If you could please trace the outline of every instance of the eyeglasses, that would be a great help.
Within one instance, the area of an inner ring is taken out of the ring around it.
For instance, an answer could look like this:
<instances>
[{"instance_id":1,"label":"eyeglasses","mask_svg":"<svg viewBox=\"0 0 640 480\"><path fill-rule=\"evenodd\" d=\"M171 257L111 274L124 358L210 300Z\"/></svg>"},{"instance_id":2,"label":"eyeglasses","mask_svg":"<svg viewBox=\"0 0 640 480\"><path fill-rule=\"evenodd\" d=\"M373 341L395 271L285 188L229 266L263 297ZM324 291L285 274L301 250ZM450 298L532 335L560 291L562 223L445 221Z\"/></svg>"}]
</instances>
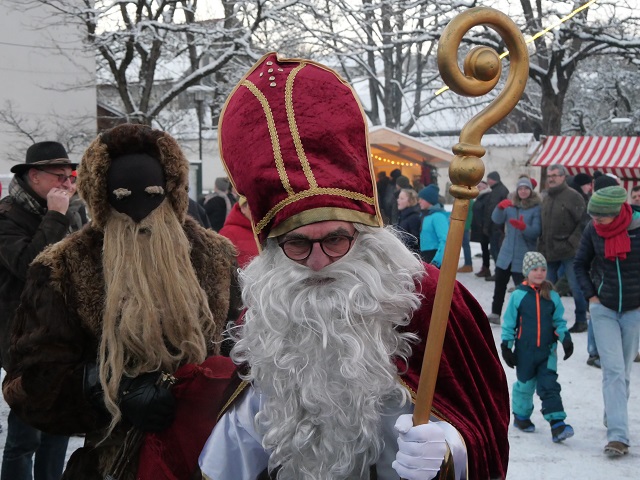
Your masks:
<instances>
[{"instance_id":1,"label":"eyeglasses","mask_svg":"<svg viewBox=\"0 0 640 480\"><path fill-rule=\"evenodd\" d=\"M56 176L61 184L67 181L68 180L73 184L75 184L77 180L77 177L72 175L60 174L55 173L44 170L39 169L39 171L45 173Z\"/></svg>"},{"instance_id":2,"label":"eyeglasses","mask_svg":"<svg viewBox=\"0 0 640 480\"><path fill-rule=\"evenodd\" d=\"M310 255L315 243L319 243L323 252L328 256L332 258L336 258L344 256L350 249L355 236L342 235L338 234L331 234L320 239L313 240L305 238L296 238L285 241L279 244L286 256L292 260L299 261L307 259Z\"/></svg>"},{"instance_id":3,"label":"eyeglasses","mask_svg":"<svg viewBox=\"0 0 640 480\"><path fill-rule=\"evenodd\" d=\"M547 175L547 178L556 178L563 177L566 175L562 174L550 174L552 175Z\"/></svg>"}]
</instances>

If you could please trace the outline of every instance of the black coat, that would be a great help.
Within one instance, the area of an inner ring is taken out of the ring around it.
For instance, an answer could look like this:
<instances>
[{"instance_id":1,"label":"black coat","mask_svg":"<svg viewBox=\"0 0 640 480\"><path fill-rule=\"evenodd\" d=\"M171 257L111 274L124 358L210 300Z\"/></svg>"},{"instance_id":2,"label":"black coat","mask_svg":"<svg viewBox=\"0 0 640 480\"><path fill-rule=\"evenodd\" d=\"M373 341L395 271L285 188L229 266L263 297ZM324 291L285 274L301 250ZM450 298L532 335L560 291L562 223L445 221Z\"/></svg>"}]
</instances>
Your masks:
<instances>
[{"instance_id":1,"label":"black coat","mask_svg":"<svg viewBox=\"0 0 640 480\"><path fill-rule=\"evenodd\" d=\"M579 247L574 260L575 273L586 300L597 295L603 306L618 312L628 311L640 307L640 283L637 278L640 270L640 218L632 220L628 228L628 232L631 242L631 249L625 260L609 260L604 258L604 238L598 235L593 224L589 223L583 233Z\"/></svg>"},{"instance_id":2,"label":"black coat","mask_svg":"<svg viewBox=\"0 0 640 480\"><path fill-rule=\"evenodd\" d=\"M401 230L406 233L402 238L403 243L413 252L419 253L419 241L421 226L421 213L419 205L414 205L398 211L398 220L397 227Z\"/></svg>"},{"instance_id":3,"label":"black coat","mask_svg":"<svg viewBox=\"0 0 640 480\"><path fill-rule=\"evenodd\" d=\"M483 233L489 237L495 231L503 232L503 225L495 224L491 219L492 212L500 202L508 197L509 191L501 182L498 182L493 185L487 199L482 219L483 223Z\"/></svg>"},{"instance_id":4,"label":"black coat","mask_svg":"<svg viewBox=\"0 0 640 480\"><path fill-rule=\"evenodd\" d=\"M32 261L48 246L61 240L69 233L70 221L68 217L56 211L49 211L42 216L29 212L17 204L13 197L9 196L0 201L0 363L6 370L9 366L8 351L12 326L23 288L24 289L28 268Z\"/></svg>"},{"instance_id":5,"label":"black coat","mask_svg":"<svg viewBox=\"0 0 640 480\"><path fill-rule=\"evenodd\" d=\"M483 240L483 236L488 234L483 233L483 229L485 218L485 211L488 207L488 204L490 192L485 190L486 194L481 192L475 200L472 207L472 217L470 235L470 241L476 242L480 242Z\"/></svg>"}]
</instances>

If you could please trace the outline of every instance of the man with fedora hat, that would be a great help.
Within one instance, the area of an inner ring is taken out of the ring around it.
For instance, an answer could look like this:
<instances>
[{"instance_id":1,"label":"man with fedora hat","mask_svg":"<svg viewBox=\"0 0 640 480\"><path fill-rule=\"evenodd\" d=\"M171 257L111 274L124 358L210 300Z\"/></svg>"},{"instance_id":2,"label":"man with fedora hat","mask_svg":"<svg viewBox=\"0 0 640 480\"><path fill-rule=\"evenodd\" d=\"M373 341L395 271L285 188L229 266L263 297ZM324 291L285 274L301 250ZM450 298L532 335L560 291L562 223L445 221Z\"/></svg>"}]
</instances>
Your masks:
<instances>
[{"instance_id":1,"label":"man with fedora hat","mask_svg":"<svg viewBox=\"0 0 640 480\"><path fill-rule=\"evenodd\" d=\"M367 120L353 90L335 71L312 61L281 58L271 52L261 59L243 78L227 100L219 124L220 153L233 186L248 200L254 234L263 251L239 273L246 312L242 324L229 332L237 342L230 353L244 381L214 427L199 460L205 479L226 480L268 478L308 480L329 479L430 479L442 472L441 478L505 478L507 461L508 395L504 372L498 359L489 325L476 301L460 284L455 287L430 424L412 427L412 415L439 269L420 261L382 221L369 149Z\"/></svg>"},{"instance_id":2,"label":"man with fedora hat","mask_svg":"<svg viewBox=\"0 0 640 480\"><path fill-rule=\"evenodd\" d=\"M61 240L70 232L70 221L66 215L76 178L71 175L77 164L71 162L63 145L53 141L37 142L28 148L25 163L13 166L10 171L15 174L9 185L9 195L0 201L0 360L3 368L8 371L11 367L11 360L8 355L11 332L29 266L36 256L48 246ZM69 437L48 434L35 429L20 419L12 408L8 417L8 431L3 455L1 480L57 480L61 476ZM33 478L31 469L35 466Z\"/></svg>"}]
</instances>

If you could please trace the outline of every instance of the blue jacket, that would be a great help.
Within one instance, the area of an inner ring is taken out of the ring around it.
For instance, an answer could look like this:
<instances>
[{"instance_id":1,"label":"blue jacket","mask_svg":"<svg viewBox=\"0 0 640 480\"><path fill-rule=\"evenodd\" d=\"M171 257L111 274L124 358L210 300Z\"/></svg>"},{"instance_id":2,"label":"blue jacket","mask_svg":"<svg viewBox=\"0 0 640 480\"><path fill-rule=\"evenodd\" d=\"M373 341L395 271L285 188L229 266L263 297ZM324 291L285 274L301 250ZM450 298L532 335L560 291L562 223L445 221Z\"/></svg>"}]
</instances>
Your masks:
<instances>
[{"instance_id":1,"label":"blue jacket","mask_svg":"<svg viewBox=\"0 0 640 480\"><path fill-rule=\"evenodd\" d=\"M436 250L436 253L431 263L438 267L441 266L446 240L449 228L449 213L443 209L442 205L438 204L430 207L425 214L422 222L422 226L420 234L420 251Z\"/></svg>"},{"instance_id":2,"label":"blue jacket","mask_svg":"<svg viewBox=\"0 0 640 480\"><path fill-rule=\"evenodd\" d=\"M501 340L508 342L509 348L515 343L517 348L522 350L547 349L558 340L563 341L568 332L564 315L564 308L557 292L550 291L550 301L540 296L539 289L531 286L525 281L517 287L510 297L503 319Z\"/></svg>"},{"instance_id":3,"label":"blue jacket","mask_svg":"<svg viewBox=\"0 0 640 480\"><path fill-rule=\"evenodd\" d=\"M634 211L630 225L627 229L631 242L631 249L625 260L609 260L604 258L604 239L598 235L592 222L588 224L583 233L580 244L574 260L575 273L585 298L598 297L602 305L617 312L629 311L640 307L640 282L637 277L640 270L640 213Z\"/></svg>"},{"instance_id":4,"label":"blue jacket","mask_svg":"<svg viewBox=\"0 0 640 480\"><path fill-rule=\"evenodd\" d=\"M535 251L538 239L541 233L541 200L536 192L532 192L531 196L523 201L518 198L517 193L511 198L514 205L505 209L495 208L490 219L496 224L506 224L505 236L496 261L496 266L504 270L508 269L512 272L522 273L522 265L524 256L527 251ZM521 215L526 227L523 231L512 226L509 220L519 220Z\"/></svg>"}]
</instances>

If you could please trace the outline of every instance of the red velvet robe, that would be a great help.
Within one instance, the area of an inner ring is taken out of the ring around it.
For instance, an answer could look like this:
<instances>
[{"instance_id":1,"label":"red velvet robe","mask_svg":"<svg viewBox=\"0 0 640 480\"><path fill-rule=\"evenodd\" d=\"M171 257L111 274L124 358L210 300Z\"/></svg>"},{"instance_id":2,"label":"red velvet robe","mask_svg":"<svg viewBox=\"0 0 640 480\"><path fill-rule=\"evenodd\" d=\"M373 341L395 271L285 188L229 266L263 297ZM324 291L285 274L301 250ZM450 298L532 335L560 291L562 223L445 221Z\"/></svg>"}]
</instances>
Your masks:
<instances>
[{"instance_id":1,"label":"red velvet robe","mask_svg":"<svg viewBox=\"0 0 640 480\"><path fill-rule=\"evenodd\" d=\"M433 413L456 427L464 439L468 457L468 478L475 480L506 478L509 448L508 440L509 410L508 384L496 350L491 328L481 307L468 291L458 283L454 291L433 404ZM148 434L140 454L139 480L188 480L197 470L197 459L220 413L232 402L240 382L230 360L222 357L213 357L200 367L183 372L184 367L176 375L187 379L173 387L179 407L176 420L167 431L157 434ZM439 270L432 266L426 265L428 275L423 278L420 286L424 299L421 307L415 314L406 330L416 332L424 341L415 346L408 367L401 361L396 362L402 379L415 396L417 389Z\"/></svg>"}]
</instances>

